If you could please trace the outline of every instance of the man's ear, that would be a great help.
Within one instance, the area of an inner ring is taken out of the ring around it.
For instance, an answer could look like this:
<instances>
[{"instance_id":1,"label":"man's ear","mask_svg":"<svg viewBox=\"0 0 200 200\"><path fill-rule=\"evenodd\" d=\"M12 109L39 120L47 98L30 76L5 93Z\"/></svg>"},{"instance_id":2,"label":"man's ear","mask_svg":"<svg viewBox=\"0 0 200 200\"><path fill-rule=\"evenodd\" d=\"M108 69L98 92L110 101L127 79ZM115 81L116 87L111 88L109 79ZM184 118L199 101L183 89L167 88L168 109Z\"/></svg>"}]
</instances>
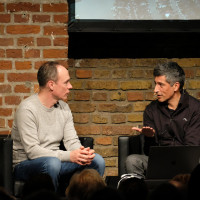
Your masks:
<instances>
[{"instance_id":1,"label":"man's ear","mask_svg":"<svg viewBox=\"0 0 200 200\"><path fill-rule=\"evenodd\" d=\"M53 91L54 85L54 81L50 80L47 82L47 84L48 88L52 91Z\"/></svg>"},{"instance_id":2,"label":"man's ear","mask_svg":"<svg viewBox=\"0 0 200 200\"><path fill-rule=\"evenodd\" d=\"M177 81L174 85L174 91L179 91L180 89L180 83L178 82Z\"/></svg>"}]
</instances>

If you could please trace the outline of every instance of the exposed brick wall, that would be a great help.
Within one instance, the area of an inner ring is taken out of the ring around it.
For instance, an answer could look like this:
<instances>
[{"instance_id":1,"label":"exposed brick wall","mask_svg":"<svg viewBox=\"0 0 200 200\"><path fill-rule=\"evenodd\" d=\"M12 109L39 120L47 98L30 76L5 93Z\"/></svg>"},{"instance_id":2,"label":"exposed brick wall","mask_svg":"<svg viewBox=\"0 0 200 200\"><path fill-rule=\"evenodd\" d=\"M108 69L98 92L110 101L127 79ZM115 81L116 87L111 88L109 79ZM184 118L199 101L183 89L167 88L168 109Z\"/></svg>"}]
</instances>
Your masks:
<instances>
[{"instance_id":1,"label":"exposed brick wall","mask_svg":"<svg viewBox=\"0 0 200 200\"><path fill-rule=\"evenodd\" d=\"M63 0L46 0L42 1L38 0L16 1L7 0L0 3L0 129L1 127L0 134L6 134L10 133L15 110L18 105L22 100L36 91L37 89L36 73L38 68L43 62L51 60L57 60L67 67L68 39L67 25L68 19L68 8L67 1Z\"/></svg>"},{"instance_id":2,"label":"exposed brick wall","mask_svg":"<svg viewBox=\"0 0 200 200\"><path fill-rule=\"evenodd\" d=\"M0 105L0 134L8 134L10 132L15 111L21 100L34 93L37 89L36 73L39 66L44 62L50 60L56 60L61 62L64 66L69 67L73 89L70 94L69 99L69 104L73 113L75 125L78 134L82 136L93 136L95 143L95 151L104 156L106 163L106 175L117 175L118 160L118 136L134 134L131 130L132 126L142 124L142 118L145 107L153 98L153 78L152 74L153 68L158 62L163 62L166 58L160 59L89 59L67 60L68 44L68 36L67 32L68 12L67 1L63 0L32 0L20 1L8 0L4 3L0 3ZM187 79L185 88L195 97L200 98L200 59L196 58L184 59L172 59L180 64L185 70Z\"/></svg>"},{"instance_id":3,"label":"exposed brick wall","mask_svg":"<svg viewBox=\"0 0 200 200\"><path fill-rule=\"evenodd\" d=\"M73 89L71 93L70 92L69 104L73 113L75 125L76 129L80 135L90 135L94 137L95 141L95 151L104 156L106 163L106 175L116 175L118 168L118 136L123 135L130 135L135 133L131 129L132 126L136 126L142 124L143 112L146 106L154 99L153 92L154 83L153 76L153 69L156 64L168 60L164 58L162 59L87 59L69 60L69 67ZM192 95L200 99L200 59L195 58L191 59L186 59L170 59L177 62L185 69L187 79L185 87Z\"/></svg>"}]
</instances>

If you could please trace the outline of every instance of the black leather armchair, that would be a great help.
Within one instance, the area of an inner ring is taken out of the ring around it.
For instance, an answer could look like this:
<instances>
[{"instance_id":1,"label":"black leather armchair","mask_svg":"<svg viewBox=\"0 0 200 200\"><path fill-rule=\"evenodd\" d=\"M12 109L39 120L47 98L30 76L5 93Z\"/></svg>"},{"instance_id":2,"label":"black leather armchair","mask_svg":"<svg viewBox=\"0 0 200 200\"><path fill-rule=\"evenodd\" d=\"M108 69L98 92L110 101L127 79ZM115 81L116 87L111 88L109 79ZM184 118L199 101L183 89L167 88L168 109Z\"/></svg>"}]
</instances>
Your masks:
<instances>
[{"instance_id":1,"label":"black leather armchair","mask_svg":"<svg viewBox=\"0 0 200 200\"><path fill-rule=\"evenodd\" d=\"M128 155L133 154L144 154L143 148L144 144L144 136L142 135L137 135L133 136L119 136L118 141L118 176L122 176L121 175L126 173L125 168L125 161Z\"/></svg>"},{"instance_id":2,"label":"black leather armchair","mask_svg":"<svg viewBox=\"0 0 200 200\"><path fill-rule=\"evenodd\" d=\"M143 148L144 146L144 135L136 135L134 136L120 136L118 139L118 180L120 179L121 175L126 173L125 168L125 161L128 155L133 154L144 154ZM165 180L155 179L151 179L149 180L145 179L145 183L146 183L149 190L149 191L153 191L159 185L167 181ZM116 183L115 184L116 186Z\"/></svg>"},{"instance_id":3,"label":"black leather armchair","mask_svg":"<svg viewBox=\"0 0 200 200\"><path fill-rule=\"evenodd\" d=\"M13 142L10 136L6 135L0 135L0 186L4 187L9 193L15 195L13 196L19 197L21 196L22 188L24 184L24 182L22 181L15 181L13 177L12 160L12 154ZM79 137L80 141L83 146L93 148L93 138L91 137ZM63 143L61 143L60 149L65 150Z\"/></svg>"}]
</instances>

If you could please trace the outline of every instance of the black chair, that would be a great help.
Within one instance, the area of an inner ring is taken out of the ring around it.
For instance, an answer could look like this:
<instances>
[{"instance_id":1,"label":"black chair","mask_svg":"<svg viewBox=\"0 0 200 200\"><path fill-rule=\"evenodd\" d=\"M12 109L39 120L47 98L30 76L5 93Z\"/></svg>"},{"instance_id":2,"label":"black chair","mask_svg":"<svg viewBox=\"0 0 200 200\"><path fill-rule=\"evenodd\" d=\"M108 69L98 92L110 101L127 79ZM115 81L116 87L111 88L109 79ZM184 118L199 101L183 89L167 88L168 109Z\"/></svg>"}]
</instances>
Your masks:
<instances>
[{"instance_id":1,"label":"black chair","mask_svg":"<svg viewBox=\"0 0 200 200\"><path fill-rule=\"evenodd\" d=\"M117 188L118 181L120 180L121 175L125 174L126 173L125 168L125 161L128 155L133 154L144 154L143 149L144 140L144 136L142 135L137 135L133 136L119 136L118 139L118 176L107 176L105 182L106 180L107 185L113 188Z\"/></svg>"},{"instance_id":2,"label":"black chair","mask_svg":"<svg viewBox=\"0 0 200 200\"><path fill-rule=\"evenodd\" d=\"M13 177L12 160L12 154L13 142L10 136L6 135L0 135L0 186L6 189L8 192L16 197L20 197L22 192L22 190L24 183L23 181L15 181ZM91 137L79 137L81 143L84 147L88 147L93 148L93 138ZM65 150L63 143L62 144L61 142L60 149Z\"/></svg>"},{"instance_id":3,"label":"black chair","mask_svg":"<svg viewBox=\"0 0 200 200\"><path fill-rule=\"evenodd\" d=\"M128 155L133 154L144 154L143 148L144 146L144 136L142 135L136 135L132 136L119 136L118 139L118 176L122 176L121 175L126 173L125 168L125 161Z\"/></svg>"},{"instance_id":4,"label":"black chair","mask_svg":"<svg viewBox=\"0 0 200 200\"><path fill-rule=\"evenodd\" d=\"M118 180L120 179L121 175L126 173L125 166L125 162L128 155L133 154L144 154L144 135L136 135L134 136L120 136L118 139ZM154 179L147 180L149 179L145 179L145 183L146 183L149 190L149 191L153 191L157 186L167 181L165 180L156 179L152 180Z\"/></svg>"}]
</instances>

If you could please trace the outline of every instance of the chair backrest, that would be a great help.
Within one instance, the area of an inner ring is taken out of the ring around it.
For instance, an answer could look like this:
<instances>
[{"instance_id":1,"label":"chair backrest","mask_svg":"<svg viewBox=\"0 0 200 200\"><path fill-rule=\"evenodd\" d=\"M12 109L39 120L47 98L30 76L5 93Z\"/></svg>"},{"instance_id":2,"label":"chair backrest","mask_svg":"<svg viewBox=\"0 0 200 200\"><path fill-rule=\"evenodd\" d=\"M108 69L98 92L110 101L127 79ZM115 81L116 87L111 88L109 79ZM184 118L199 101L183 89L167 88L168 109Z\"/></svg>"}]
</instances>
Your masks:
<instances>
[{"instance_id":1,"label":"chair backrest","mask_svg":"<svg viewBox=\"0 0 200 200\"><path fill-rule=\"evenodd\" d=\"M84 147L91 147L89 148L93 149L93 140L95 140L91 137L79 137L79 139L81 143ZM62 150L66 150L64 146L63 141L61 141L60 146L61 151Z\"/></svg>"},{"instance_id":2,"label":"chair backrest","mask_svg":"<svg viewBox=\"0 0 200 200\"><path fill-rule=\"evenodd\" d=\"M136 135L132 136L119 136L118 141L118 175L121 176L121 175L126 173L125 168L125 161L128 155L133 154L144 154L143 148L144 146L144 136L142 135Z\"/></svg>"},{"instance_id":3,"label":"chair backrest","mask_svg":"<svg viewBox=\"0 0 200 200\"><path fill-rule=\"evenodd\" d=\"M129 139L129 155L132 154L144 154L144 135L141 134L141 135L130 136Z\"/></svg>"},{"instance_id":4,"label":"chair backrest","mask_svg":"<svg viewBox=\"0 0 200 200\"><path fill-rule=\"evenodd\" d=\"M13 185L12 168L12 150L13 142L9 135L1 135L0 138L0 186L4 188L7 191L12 194L13 190Z\"/></svg>"}]
</instances>

